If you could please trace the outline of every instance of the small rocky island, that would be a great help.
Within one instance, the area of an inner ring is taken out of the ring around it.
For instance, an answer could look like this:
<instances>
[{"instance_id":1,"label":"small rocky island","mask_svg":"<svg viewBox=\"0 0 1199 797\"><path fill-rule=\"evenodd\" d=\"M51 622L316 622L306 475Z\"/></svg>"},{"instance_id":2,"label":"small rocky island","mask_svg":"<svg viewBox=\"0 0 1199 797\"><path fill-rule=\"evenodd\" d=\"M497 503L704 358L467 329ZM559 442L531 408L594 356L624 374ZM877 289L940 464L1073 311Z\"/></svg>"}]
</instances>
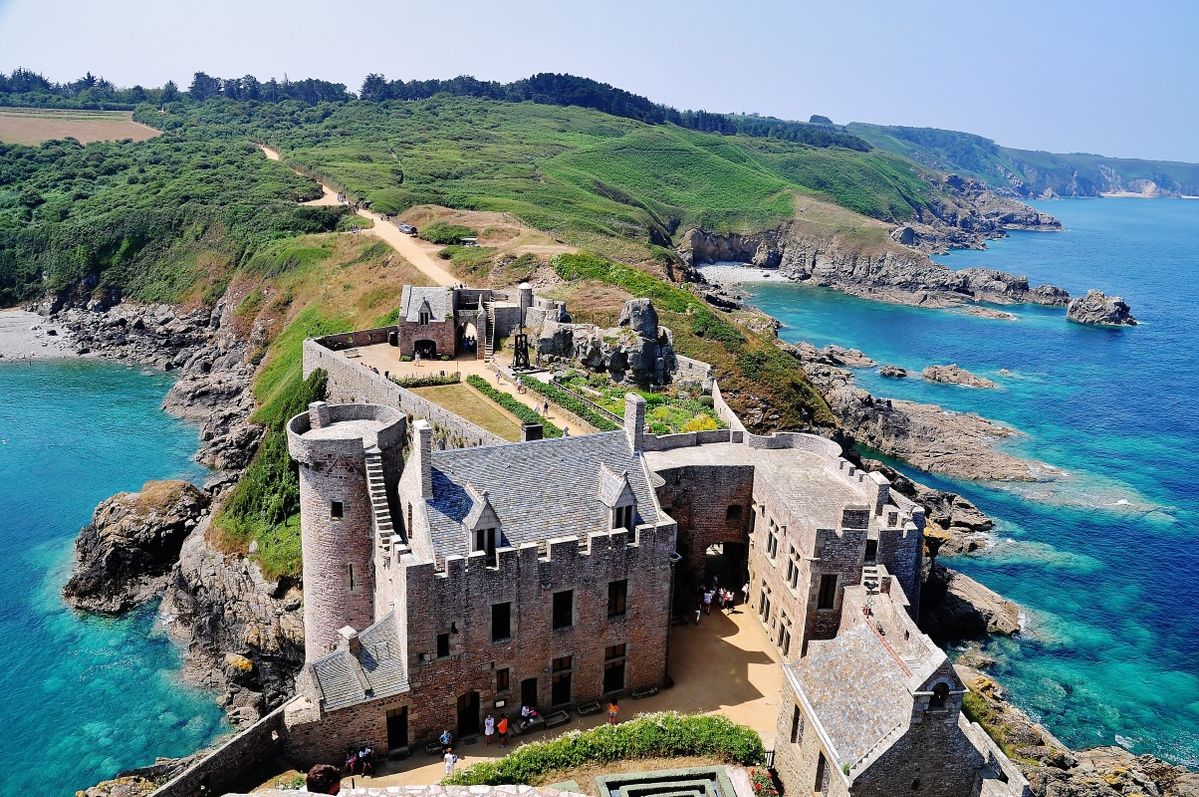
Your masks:
<instances>
[{"instance_id":1,"label":"small rocky island","mask_svg":"<svg viewBox=\"0 0 1199 797\"><path fill-rule=\"evenodd\" d=\"M1067 319L1077 323L1114 326L1132 326L1138 323L1132 315L1128 304L1119 297L1109 297L1101 291L1091 289L1085 296L1071 300L1067 310Z\"/></svg>"},{"instance_id":2,"label":"small rocky island","mask_svg":"<svg viewBox=\"0 0 1199 797\"><path fill-rule=\"evenodd\" d=\"M929 366L922 371L922 375L925 380L973 388L992 389L999 386L993 381L976 375L954 364L942 366Z\"/></svg>"}]
</instances>

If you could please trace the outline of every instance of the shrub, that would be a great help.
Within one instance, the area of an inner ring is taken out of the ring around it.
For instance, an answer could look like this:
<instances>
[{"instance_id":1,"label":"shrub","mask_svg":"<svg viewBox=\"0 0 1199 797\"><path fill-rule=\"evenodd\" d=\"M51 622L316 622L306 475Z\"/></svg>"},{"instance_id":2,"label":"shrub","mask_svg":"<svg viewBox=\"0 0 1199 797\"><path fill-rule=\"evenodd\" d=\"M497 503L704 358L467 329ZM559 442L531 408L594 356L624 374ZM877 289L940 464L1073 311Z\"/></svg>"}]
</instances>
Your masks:
<instances>
[{"instance_id":1,"label":"shrub","mask_svg":"<svg viewBox=\"0 0 1199 797\"><path fill-rule=\"evenodd\" d=\"M471 374L467 378L467 383L514 415L523 422L541 424L543 428L543 435L547 438L554 438L561 437L563 433L561 429L527 406L510 395L495 389L480 376ZM529 380L531 384L538 380Z\"/></svg>"},{"instance_id":2,"label":"shrub","mask_svg":"<svg viewBox=\"0 0 1199 797\"><path fill-rule=\"evenodd\" d=\"M604 725L588 731L574 731L549 740L530 743L497 760L481 762L458 772L442 781L446 785L484 785L525 784L550 772L591 764L633 759L699 756L718 758L731 764L756 765L762 762L765 754L761 740L754 731L717 715L684 715L672 711L639 716L631 721L615 725Z\"/></svg>"},{"instance_id":3,"label":"shrub","mask_svg":"<svg viewBox=\"0 0 1199 797\"><path fill-rule=\"evenodd\" d=\"M434 244L455 245L459 243L462 238L474 236L474 232L471 228L461 225L448 224L443 222L434 222L421 228L418 236Z\"/></svg>"},{"instance_id":4,"label":"shrub","mask_svg":"<svg viewBox=\"0 0 1199 797\"><path fill-rule=\"evenodd\" d=\"M712 416L706 413L701 413L696 415L680 428L682 432L693 432L715 430L721 428Z\"/></svg>"},{"instance_id":5,"label":"shrub","mask_svg":"<svg viewBox=\"0 0 1199 797\"><path fill-rule=\"evenodd\" d=\"M454 373L452 374L438 375L434 374L404 377L391 377L392 381L401 387L408 388L417 388L450 385L460 383L460 374Z\"/></svg>"},{"instance_id":6,"label":"shrub","mask_svg":"<svg viewBox=\"0 0 1199 797\"><path fill-rule=\"evenodd\" d=\"M764 768L754 768L751 773L751 786L755 797L779 797L779 792L768 770Z\"/></svg>"},{"instance_id":7,"label":"shrub","mask_svg":"<svg viewBox=\"0 0 1199 797\"><path fill-rule=\"evenodd\" d=\"M538 380L529 380L527 384L532 389L593 426L600 431L613 431L619 429L619 425L604 415L595 410L571 392L551 383L543 383Z\"/></svg>"}]
</instances>

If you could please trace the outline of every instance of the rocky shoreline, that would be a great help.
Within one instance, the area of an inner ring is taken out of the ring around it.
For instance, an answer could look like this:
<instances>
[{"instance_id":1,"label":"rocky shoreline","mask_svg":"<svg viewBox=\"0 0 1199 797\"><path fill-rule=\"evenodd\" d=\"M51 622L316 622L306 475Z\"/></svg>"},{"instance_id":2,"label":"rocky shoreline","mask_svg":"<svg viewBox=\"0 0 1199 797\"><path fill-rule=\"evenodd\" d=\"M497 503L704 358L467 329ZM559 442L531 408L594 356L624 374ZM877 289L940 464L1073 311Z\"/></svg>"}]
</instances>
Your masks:
<instances>
[{"instance_id":1,"label":"rocky shoreline","mask_svg":"<svg viewBox=\"0 0 1199 797\"><path fill-rule=\"evenodd\" d=\"M253 346L265 343L265 330L238 331L232 315L233 302L222 300L211 310L184 310L167 305L61 306L48 302L34 308L48 323L67 332L75 354L179 373L163 403L162 410L200 425L200 447L195 458L214 471L201 489L179 483L149 482L140 493L120 494L102 502L76 542L76 563L63 597L76 609L113 614L161 597L160 619L170 635L185 649L185 678L215 691L235 727L251 723L289 696L303 657L301 598L298 585L285 580L269 583L248 556L222 551L219 536L209 533L212 513L254 455L263 430L251 421L254 403L251 387L256 367L249 356Z\"/></svg>"}]
</instances>

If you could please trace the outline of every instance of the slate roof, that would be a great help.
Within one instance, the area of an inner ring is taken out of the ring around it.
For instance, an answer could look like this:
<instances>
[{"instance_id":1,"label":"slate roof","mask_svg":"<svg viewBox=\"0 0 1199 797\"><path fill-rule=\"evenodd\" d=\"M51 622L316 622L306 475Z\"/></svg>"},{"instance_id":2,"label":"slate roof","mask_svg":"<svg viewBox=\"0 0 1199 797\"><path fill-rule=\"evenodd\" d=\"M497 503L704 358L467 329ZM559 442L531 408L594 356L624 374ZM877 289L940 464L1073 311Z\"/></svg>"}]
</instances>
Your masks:
<instances>
[{"instance_id":1,"label":"slate roof","mask_svg":"<svg viewBox=\"0 0 1199 797\"><path fill-rule=\"evenodd\" d=\"M431 320L436 321L444 320L451 315L453 309L450 305L449 293L445 287L424 287L405 285L401 296L400 316L407 322L418 322L420 310L424 302L428 302L431 312Z\"/></svg>"},{"instance_id":2,"label":"slate roof","mask_svg":"<svg viewBox=\"0 0 1199 797\"><path fill-rule=\"evenodd\" d=\"M810 642L808 656L786 667L795 677L831 741L840 762L853 765L900 724L908 725L914 701L898 662L867 623L858 623L832 640Z\"/></svg>"},{"instance_id":3,"label":"slate roof","mask_svg":"<svg viewBox=\"0 0 1199 797\"><path fill-rule=\"evenodd\" d=\"M609 511L599 500L601 464L618 474L626 470L636 501L638 522L652 524L661 522L640 457L633 454L623 430L582 436L558 438L512 444L437 451L432 454L433 497L427 501L430 536L436 556L468 555L468 540L462 524L475 506L467 486L485 492L500 522L503 544L513 546L544 541L552 538L610 531Z\"/></svg>"},{"instance_id":4,"label":"slate roof","mask_svg":"<svg viewBox=\"0 0 1199 797\"><path fill-rule=\"evenodd\" d=\"M356 656L345 650L338 650L312 663L318 687L324 699L325 711L332 711L348 707L366 701L398 694L409 690L403 649L393 611L359 633L360 648Z\"/></svg>"},{"instance_id":5,"label":"slate roof","mask_svg":"<svg viewBox=\"0 0 1199 797\"><path fill-rule=\"evenodd\" d=\"M599 471L599 482L598 497L605 507L615 507L620 501L630 487L626 473L615 471L602 462Z\"/></svg>"}]
</instances>

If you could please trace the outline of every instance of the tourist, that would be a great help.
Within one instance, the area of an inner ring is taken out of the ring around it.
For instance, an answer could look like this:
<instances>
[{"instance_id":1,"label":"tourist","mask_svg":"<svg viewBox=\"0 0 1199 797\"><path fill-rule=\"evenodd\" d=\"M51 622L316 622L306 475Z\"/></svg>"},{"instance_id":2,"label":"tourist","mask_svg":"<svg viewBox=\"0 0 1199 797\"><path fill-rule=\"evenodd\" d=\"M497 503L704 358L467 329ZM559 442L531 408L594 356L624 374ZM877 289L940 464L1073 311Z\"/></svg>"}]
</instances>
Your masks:
<instances>
[{"instance_id":1,"label":"tourist","mask_svg":"<svg viewBox=\"0 0 1199 797\"><path fill-rule=\"evenodd\" d=\"M543 403L543 415L548 417L549 413L549 403L546 399Z\"/></svg>"},{"instance_id":2,"label":"tourist","mask_svg":"<svg viewBox=\"0 0 1199 797\"><path fill-rule=\"evenodd\" d=\"M343 770L344 773L350 775L354 775L357 765L358 757L352 746L347 748L347 752Z\"/></svg>"},{"instance_id":3,"label":"tourist","mask_svg":"<svg viewBox=\"0 0 1199 797\"><path fill-rule=\"evenodd\" d=\"M363 744L359 750L357 755L358 761L361 767L361 773L364 777L373 774L373 766L372 759L373 750L369 745Z\"/></svg>"},{"instance_id":4,"label":"tourist","mask_svg":"<svg viewBox=\"0 0 1199 797\"><path fill-rule=\"evenodd\" d=\"M613 698L608 705L608 724L613 725L617 724L617 718L619 711L618 699Z\"/></svg>"},{"instance_id":5,"label":"tourist","mask_svg":"<svg viewBox=\"0 0 1199 797\"><path fill-rule=\"evenodd\" d=\"M489 745L493 742L493 738L495 731L496 722L494 716L489 712L484 719L484 728L485 744Z\"/></svg>"},{"instance_id":6,"label":"tourist","mask_svg":"<svg viewBox=\"0 0 1199 797\"><path fill-rule=\"evenodd\" d=\"M443 757L446 775L450 776L454 774L455 765L460 759L457 755L453 753L452 748L447 748Z\"/></svg>"},{"instance_id":7,"label":"tourist","mask_svg":"<svg viewBox=\"0 0 1199 797\"><path fill-rule=\"evenodd\" d=\"M570 431L568 426L564 426L563 429L563 437L569 437L570 435Z\"/></svg>"},{"instance_id":8,"label":"tourist","mask_svg":"<svg viewBox=\"0 0 1199 797\"><path fill-rule=\"evenodd\" d=\"M502 715L497 725L497 730L499 735L501 747L506 747L509 728L509 722L506 715Z\"/></svg>"},{"instance_id":9,"label":"tourist","mask_svg":"<svg viewBox=\"0 0 1199 797\"><path fill-rule=\"evenodd\" d=\"M443 731L439 737L439 741L444 751L449 749L451 747L453 740L453 736L448 729L443 729Z\"/></svg>"},{"instance_id":10,"label":"tourist","mask_svg":"<svg viewBox=\"0 0 1199 797\"><path fill-rule=\"evenodd\" d=\"M743 597L742 601L744 604L748 604L749 597L750 591L750 585L748 581L743 585L741 592Z\"/></svg>"},{"instance_id":11,"label":"tourist","mask_svg":"<svg viewBox=\"0 0 1199 797\"><path fill-rule=\"evenodd\" d=\"M319 764L312 767L308 772L306 778L306 788L309 793L325 795L337 795L340 790L341 775L334 766L326 764Z\"/></svg>"},{"instance_id":12,"label":"tourist","mask_svg":"<svg viewBox=\"0 0 1199 797\"><path fill-rule=\"evenodd\" d=\"M710 615L710 610L714 597L714 593L710 590L704 592L703 597L703 601L704 613Z\"/></svg>"}]
</instances>

